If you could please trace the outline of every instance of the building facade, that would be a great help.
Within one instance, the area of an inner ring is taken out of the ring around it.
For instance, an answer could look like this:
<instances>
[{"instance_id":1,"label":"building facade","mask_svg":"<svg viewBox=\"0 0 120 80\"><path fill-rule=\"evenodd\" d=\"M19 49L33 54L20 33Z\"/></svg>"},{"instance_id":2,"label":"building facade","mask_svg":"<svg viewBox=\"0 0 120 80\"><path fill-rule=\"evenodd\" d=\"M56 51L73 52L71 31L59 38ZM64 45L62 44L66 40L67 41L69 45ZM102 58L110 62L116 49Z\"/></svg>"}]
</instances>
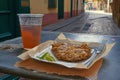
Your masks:
<instances>
[{"instance_id":1,"label":"building facade","mask_svg":"<svg viewBox=\"0 0 120 80\"><path fill-rule=\"evenodd\" d=\"M82 12L84 11L83 0L30 0L30 12L34 14L39 14L37 13L44 14L43 22L43 26L45 26L56 22L62 19L67 19L78 15Z\"/></svg>"},{"instance_id":2,"label":"building facade","mask_svg":"<svg viewBox=\"0 0 120 80\"><path fill-rule=\"evenodd\" d=\"M18 36L20 36L20 27L18 18L17 14L22 13L41 14L44 14L43 21L43 26L44 26L55 23L62 19L67 19L78 15L84 10L83 5L83 0L0 0L0 41L6 40L7 39L14 38Z\"/></svg>"},{"instance_id":3,"label":"building facade","mask_svg":"<svg viewBox=\"0 0 120 80\"><path fill-rule=\"evenodd\" d=\"M88 10L101 10L107 12L111 12L111 8L110 3L113 1L111 0L85 0L86 3L88 3L84 5L86 6L85 9Z\"/></svg>"},{"instance_id":4,"label":"building facade","mask_svg":"<svg viewBox=\"0 0 120 80\"><path fill-rule=\"evenodd\" d=\"M111 2L112 9L113 19L120 28L120 1L118 0L113 0L112 4Z\"/></svg>"}]
</instances>

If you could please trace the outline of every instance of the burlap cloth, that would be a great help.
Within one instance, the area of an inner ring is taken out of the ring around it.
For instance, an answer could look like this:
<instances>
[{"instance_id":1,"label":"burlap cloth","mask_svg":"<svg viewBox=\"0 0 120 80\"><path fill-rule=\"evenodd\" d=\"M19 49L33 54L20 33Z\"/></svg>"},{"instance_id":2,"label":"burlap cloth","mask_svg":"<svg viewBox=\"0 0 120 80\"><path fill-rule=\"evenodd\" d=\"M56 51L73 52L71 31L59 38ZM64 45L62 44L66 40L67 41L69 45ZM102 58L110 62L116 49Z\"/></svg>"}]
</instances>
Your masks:
<instances>
[{"instance_id":1,"label":"burlap cloth","mask_svg":"<svg viewBox=\"0 0 120 80\"><path fill-rule=\"evenodd\" d=\"M87 78L93 80L97 80L97 76L100 69L102 65L103 61L103 57L107 55L114 45L114 43L112 44L107 44L106 46L106 50L105 50L103 55L100 56L103 56L97 59L96 60L94 63L92 63L90 67L86 69L84 68L85 69L79 68L68 68L60 65L49 63L38 61L31 58L29 58L31 57L27 54L34 55L33 53L36 53L37 48L39 48L38 52L39 51L41 51L44 47L46 44L44 43L48 43L47 44L51 42L52 41L48 42L50 41L40 44L40 46L36 47L29 51L18 56L18 57L22 59L23 60L18 62L14 65L17 67L19 67L32 70L41 72L45 72L51 74L55 74L69 76L79 76Z\"/></svg>"}]
</instances>

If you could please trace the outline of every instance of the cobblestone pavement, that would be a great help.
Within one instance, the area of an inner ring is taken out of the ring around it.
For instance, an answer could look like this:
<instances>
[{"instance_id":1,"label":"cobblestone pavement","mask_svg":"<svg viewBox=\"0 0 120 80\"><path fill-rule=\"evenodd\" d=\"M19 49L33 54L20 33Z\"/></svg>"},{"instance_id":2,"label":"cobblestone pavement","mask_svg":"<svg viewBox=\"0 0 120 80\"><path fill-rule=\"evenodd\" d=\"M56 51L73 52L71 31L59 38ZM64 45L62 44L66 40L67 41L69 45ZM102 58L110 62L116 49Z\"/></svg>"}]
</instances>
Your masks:
<instances>
[{"instance_id":1,"label":"cobblestone pavement","mask_svg":"<svg viewBox=\"0 0 120 80\"><path fill-rule=\"evenodd\" d=\"M120 30L116 25L112 19L112 15L107 13L104 13L100 12L100 13L92 11L93 12L87 12L83 14L78 16L71 21L73 22L69 22L69 24L59 28L55 29L52 27L51 28L53 29L50 29L49 25L48 27L44 27L43 30L52 31L64 32L79 33L95 34L106 35L120 35ZM58 24L57 25L57 26L61 26L61 23L60 23ZM49 28L48 30L46 29Z\"/></svg>"},{"instance_id":2,"label":"cobblestone pavement","mask_svg":"<svg viewBox=\"0 0 120 80\"><path fill-rule=\"evenodd\" d=\"M112 15L103 14L89 13L89 17L87 18L87 22L82 30L82 33L87 33L92 34L90 33L95 34L110 35L120 35L120 30L117 26L112 19Z\"/></svg>"}]
</instances>

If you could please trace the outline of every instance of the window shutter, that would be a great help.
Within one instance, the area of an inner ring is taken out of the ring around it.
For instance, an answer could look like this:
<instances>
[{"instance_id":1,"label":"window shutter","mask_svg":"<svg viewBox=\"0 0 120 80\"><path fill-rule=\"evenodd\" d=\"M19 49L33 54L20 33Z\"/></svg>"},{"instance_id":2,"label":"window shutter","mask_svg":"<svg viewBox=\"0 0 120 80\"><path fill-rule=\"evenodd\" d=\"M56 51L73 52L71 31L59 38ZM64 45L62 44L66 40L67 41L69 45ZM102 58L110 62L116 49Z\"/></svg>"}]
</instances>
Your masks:
<instances>
[{"instance_id":1,"label":"window shutter","mask_svg":"<svg viewBox=\"0 0 120 80\"><path fill-rule=\"evenodd\" d=\"M48 0L48 8L56 8L56 0Z\"/></svg>"}]
</instances>

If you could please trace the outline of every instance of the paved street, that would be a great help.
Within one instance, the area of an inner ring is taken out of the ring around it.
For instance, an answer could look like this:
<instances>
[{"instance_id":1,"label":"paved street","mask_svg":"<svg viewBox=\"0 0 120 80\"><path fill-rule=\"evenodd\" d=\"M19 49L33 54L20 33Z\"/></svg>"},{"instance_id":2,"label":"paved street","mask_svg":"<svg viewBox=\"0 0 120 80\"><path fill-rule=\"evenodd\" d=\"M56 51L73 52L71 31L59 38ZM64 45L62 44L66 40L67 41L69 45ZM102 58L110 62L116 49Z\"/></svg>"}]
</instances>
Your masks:
<instances>
[{"instance_id":1,"label":"paved street","mask_svg":"<svg viewBox=\"0 0 120 80\"><path fill-rule=\"evenodd\" d=\"M43 28L43 31L52 31L65 32L80 33L96 34L107 35L120 35L120 30L113 21L112 19L112 15L107 13L105 13L101 11L102 12L97 12L93 11L89 12L88 11L78 16L71 19L70 19L63 21L60 22L52 25L47 26Z\"/></svg>"}]
</instances>

